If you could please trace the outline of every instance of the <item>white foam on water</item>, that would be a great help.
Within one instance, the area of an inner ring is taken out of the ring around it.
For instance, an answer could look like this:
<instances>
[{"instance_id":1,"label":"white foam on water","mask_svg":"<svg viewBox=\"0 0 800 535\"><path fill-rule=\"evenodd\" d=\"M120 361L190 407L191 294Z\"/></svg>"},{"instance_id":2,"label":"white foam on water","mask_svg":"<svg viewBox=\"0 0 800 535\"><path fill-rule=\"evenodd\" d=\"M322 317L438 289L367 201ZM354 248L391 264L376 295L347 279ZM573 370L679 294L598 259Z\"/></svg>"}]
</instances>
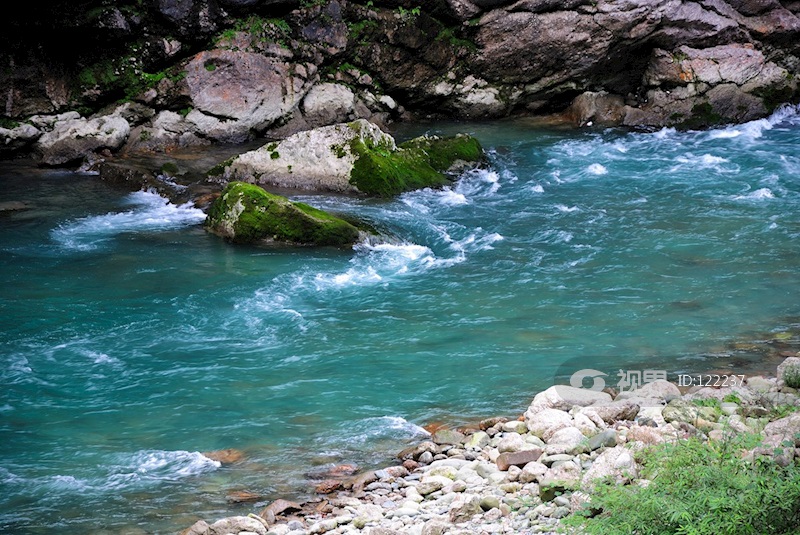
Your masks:
<instances>
[{"instance_id":1,"label":"white foam on water","mask_svg":"<svg viewBox=\"0 0 800 535\"><path fill-rule=\"evenodd\" d=\"M716 165L722 163L729 162L727 159L709 154L704 154L701 158L701 163L705 165Z\"/></svg>"},{"instance_id":2,"label":"white foam on water","mask_svg":"<svg viewBox=\"0 0 800 535\"><path fill-rule=\"evenodd\" d=\"M305 384L310 383L325 383L329 382L328 379L299 379L301 380L291 381L286 383L275 385L268 387L271 390L279 391L288 389Z\"/></svg>"},{"instance_id":3,"label":"white foam on water","mask_svg":"<svg viewBox=\"0 0 800 535\"><path fill-rule=\"evenodd\" d=\"M598 163L594 163L588 166L587 171L591 174L599 176L604 175L609 173L606 167Z\"/></svg>"},{"instance_id":4,"label":"white foam on water","mask_svg":"<svg viewBox=\"0 0 800 535\"><path fill-rule=\"evenodd\" d=\"M445 188L438 191L436 196L441 204L452 206L464 205L469 203L467 197L463 194L449 188Z\"/></svg>"},{"instance_id":5,"label":"white foam on water","mask_svg":"<svg viewBox=\"0 0 800 535\"><path fill-rule=\"evenodd\" d=\"M772 129L781 123L786 122L796 122L800 113L800 106L785 105L780 107L770 116L766 118L724 128L711 130L708 133L708 139L728 139L741 138L746 141L753 141L763 136L764 132Z\"/></svg>"},{"instance_id":6,"label":"white foam on water","mask_svg":"<svg viewBox=\"0 0 800 535\"><path fill-rule=\"evenodd\" d=\"M576 206L572 206L570 207L562 204L558 204L554 206L559 212L566 213L570 213L575 212L580 210L580 208Z\"/></svg>"},{"instance_id":7,"label":"white foam on water","mask_svg":"<svg viewBox=\"0 0 800 535\"><path fill-rule=\"evenodd\" d=\"M104 353L86 349L81 349L80 352L85 356L90 359L96 364L107 364L116 365L121 364L119 360Z\"/></svg>"},{"instance_id":8,"label":"white foam on water","mask_svg":"<svg viewBox=\"0 0 800 535\"><path fill-rule=\"evenodd\" d=\"M743 195L739 195L733 196L733 200L754 200L771 199L775 197L772 191L768 188L760 188L758 189Z\"/></svg>"},{"instance_id":9,"label":"white foam on water","mask_svg":"<svg viewBox=\"0 0 800 535\"><path fill-rule=\"evenodd\" d=\"M23 481L23 479L4 467L0 466L0 482L5 484L10 483L19 483Z\"/></svg>"},{"instance_id":10,"label":"white foam on water","mask_svg":"<svg viewBox=\"0 0 800 535\"><path fill-rule=\"evenodd\" d=\"M400 201L413 208L426 214L440 206L458 206L468 204L474 199L480 198L484 199L495 195L501 187L500 175L496 171L481 169L465 172L454 185L438 189L427 188L420 190L405 193L400 196Z\"/></svg>"},{"instance_id":11,"label":"white foam on water","mask_svg":"<svg viewBox=\"0 0 800 535\"><path fill-rule=\"evenodd\" d=\"M7 412L15 410L15 408L9 404L4 404L6 405L0 406L0 412Z\"/></svg>"},{"instance_id":12,"label":"white foam on water","mask_svg":"<svg viewBox=\"0 0 800 535\"><path fill-rule=\"evenodd\" d=\"M544 193L544 188L539 184L534 184L536 185L532 186L531 190L533 193L537 193L539 194Z\"/></svg>"},{"instance_id":13,"label":"white foam on water","mask_svg":"<svg viewBox=\"0 0 800 535\"><path fill-rule=\"evenodd\" d=\"M496 171L477 170L476 173L483 183L489 185L488 191L487 189L485 193L491 195L497 193L501 186L500 181L500 177ZM462 179L459 183L459 185L463 183L469 184L469 181Z\"/></svg>"},{"instance_id":14,"label":"white foam on water","mask_svg":"<svg viewBox=\"0 0 800 535\"><path fill-rule=\"evenodd\" d=\"M675 157L674 161L678 164L670 168L669 172L676 172L688 168L692 170L703 170L710 169L720 173L737 173L740 167L736 165L723 165L731 163L728 159L707 153L697 156L692 153L685 153L685 154Z\"/></svg>"},{"instance_id":15,"label":"white foam on water","mask_svg":"<svg viewBox=\"0 0 800 535\"><path fill-rule=\"evenodd\" d=\"M380 439L406 440L431 436L425 429L398 416L380 416L361 419L343 426L344 436L339 436L340 440L345 439L348 444L362 444Z\"/></svg>"},{"instance_id":16,"label":"white foam on water","mask_svg":"<svg viewBox=\"0 0 800 535\"><path fill-rule=\"evenodd\" d=\"M125 204L135 206L132 210L85 217L71 222L64 223L52 231L51 236L65 248L85 251L97 249L101 244L122 233L164 231L202 223L205 219L205 214L191 203L176 205L152 191L141 191L130 194L126 199Z\"/></svg>"},{"instance_id":17,"label":"white foam on water","mask_svg":"<svg viewBox=\"0 0 800 535\"><path fill-rule=\"evenodd\" d=\"M665 127L660 130L652 134L653 137L657 139L665 139L674 135L678 132L676 129L671 127L669 128Z\"/></svg>"},{"instance_id":18,"label":"white foam on water","mask_svg":"<svg viewBox=\"0 0 800 535\"><path fill-rule=\"evenodd\" d=\"M68 475L57 475L50 478L51 486L61 489L74 490L82 490L92 487L87 480L81 479Z\"/></svg>"},{"instance_id":19,"label":"white foam on water","mask_svg":"<svg viewBox=\"0 0 800 535\"><path fill-rule=\"evenodd\" d=\"M221 466L220 462L208 458L198 452L180 451L143 450L121 459L122 463L112 468L112 472L106 482L102 486L108 489L125 487L142 483L165 481L174 481L216 470Z\"/></svg>"}]
</instances>

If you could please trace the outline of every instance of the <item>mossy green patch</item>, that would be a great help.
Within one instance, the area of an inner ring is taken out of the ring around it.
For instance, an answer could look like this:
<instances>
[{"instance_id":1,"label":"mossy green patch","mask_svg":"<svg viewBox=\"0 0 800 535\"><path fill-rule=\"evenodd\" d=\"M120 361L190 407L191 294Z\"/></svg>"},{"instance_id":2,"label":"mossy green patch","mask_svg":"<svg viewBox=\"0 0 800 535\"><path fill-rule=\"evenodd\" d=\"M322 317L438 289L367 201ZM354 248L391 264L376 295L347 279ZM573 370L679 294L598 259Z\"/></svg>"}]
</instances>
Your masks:
<instances>
[{"instance_id":1,"label":"mossy green patch","mask_svg":"<svg viewBox=\"0 0 800 535\"><path fill-rule=\"evenodd\" d=\"M448 184L449 180L441 173L433 168L423 151L413 149L392 151L378 147L371 147L358 138L350 145L357 157L351 172L350 183L354 185L361 191L370 195L389 197L408 191L428 187L438 187Z\"/></svg>"},{"instance_id":2,"label":"mossy green patch","mask_svg":"<svg viewBox=\"0 0 800 535\"><path fill-rule=\"evenodd\" d=\"M482 147L477 139L469 135L461 134L455 136L443 138L435 136L424 136L416 138L401 144L400 148L407 150L421 150L426 154L430 164L436 171L445 172L458 162L475 163L482 162L485 157Z\"/></svg>"},{"instance_id":3,"label":"mossy green patch","mask_svg":"<svg viewBox=\"0 0 800 535\"><path fill-rule=\"evenodd\" d=\"M723 116L716 112L711 104L707 102L694 105L691 111L691 116L681 123L681 128L692 129L701 128L722 123L724 119Z\"/></svg>"},{"instance_id":4,"label":"mossy green patch","mask_svg":"<svg viewBox=\"0 0 800 535\"><path fill-rule=\"evenodd\" d=\"M226 167L230 166L236 157L237 156L232 157L217 164L207 171L207 176L219 176L223 174Z\"/></svg>"},{"instance_id":5,"label":"mossy green patch","mask_svg":"<svg viewBox=\"0 0 800 535\"><path fill-rule=\"evenodd\" d=\"M173 162L167 162L162 165L160 169L161 173L167 175L172 176L176 176L179 172L179 167Z\"/></svg>"},{"instance_id":6,"label":"mossy green patch","mask_svg":"<svg viewBox=\"0 0 800 535\"><path fill-rule=\"evenodd\" d=\"M236 243L256 243L266 240L307 245L328 245L340 247L349 247L359 239L359 230L351 224L332 215L303 203L294 203L283 197L269 193L257 186L240 182L231 182L210 208L205 226L215 233L224 235Z\"/></svg>"},{"instance_id":7,"label":"mossy green patch","mask_svg":"<svg viewBox=\"0 0 800 535\"><path fill-rule=\"evenodd\" d=\"M484 154L479 142L471 136L461 135L449 138L421 137L402 144L397 150L364 142L361 138L356 138L351 144L351 149L357 157L349 181L364 193L384 197L390 197L406 191L430 187L441 187L451 182L445 174L457 162L477 163L483 160Z\"/></svg>"}]
</instances>

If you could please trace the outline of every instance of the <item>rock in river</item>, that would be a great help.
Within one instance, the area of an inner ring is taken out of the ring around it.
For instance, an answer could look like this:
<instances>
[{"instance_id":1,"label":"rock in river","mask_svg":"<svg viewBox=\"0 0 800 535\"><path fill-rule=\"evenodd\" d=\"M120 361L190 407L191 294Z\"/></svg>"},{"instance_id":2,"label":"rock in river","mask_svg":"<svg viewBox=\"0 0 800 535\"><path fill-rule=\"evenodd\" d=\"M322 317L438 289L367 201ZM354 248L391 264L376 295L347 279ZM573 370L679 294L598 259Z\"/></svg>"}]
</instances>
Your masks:
<instances>
[{"instance_id":1,"label":"rock in river","mask_svg":"<svg viewBox=\"0 0 800 535\"><path fill-rule=\"evenodd\" d=\"M292 202L283 197L269 193L257 186L240 182L233 182L227 186L220 196L211 206L206 222L206 228L213 233L238 243L280 242L305 245L330 245L340 247L351 246L360 239L361 233L355 226L341 219L303 203Z\"/></svg>"}]
</instances>

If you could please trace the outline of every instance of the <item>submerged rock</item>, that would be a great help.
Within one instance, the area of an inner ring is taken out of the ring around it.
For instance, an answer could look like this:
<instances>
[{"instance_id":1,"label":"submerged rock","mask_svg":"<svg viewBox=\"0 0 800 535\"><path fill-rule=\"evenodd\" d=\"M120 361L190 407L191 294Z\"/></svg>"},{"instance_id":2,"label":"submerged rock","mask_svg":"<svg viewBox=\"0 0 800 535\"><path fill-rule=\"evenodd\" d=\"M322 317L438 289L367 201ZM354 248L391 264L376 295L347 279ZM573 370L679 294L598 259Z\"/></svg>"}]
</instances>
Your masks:
<instances>
[{"instance_id":1,"label":"submerged rock","mask_svg":"<svg viewBox=\"0 0 800 535\"><path fill-rule=\"evenodd\" d=\"M280 142L270 143L258 149L242 154L210 171L212 175L222 175L224 179L283 187L366 194L385 197L420 188L442 186L450 183L447 174L461 171L482 161L484 157L483 150L477 140L465 134L450 138L420 137L397 146L393 138L368 121L361 119L356 121L324 127L296 134Z\"/></svg>"},{"instance_id":2,"label":"submerged rock","mask_svg":"<svg viewBox=\"0 0 800 535\"><path fill-rule=\"evenodd\" d=\"M244 459L244 453L239 450L233 449L226 449L222 450L217 450L205 452L202 453L203 456L215 461L219 462L224 465L227 465L235 463Z\"/></svg>"},{"instance_id":3,"label":"submerged rock","mask_svg":"<svg viewBox=\"0 0 800 535\"><path fill-rule=\"evenodd\" d=\"M220 196L211 206L205 225L209 231L237 243L280 242L307 245L330 245L340 247L349 247L359 240L361 233L355 226L341 219L303 203L292 202L283 197L269 193L257 186L240 182L233 182L227 186Z\"/></svg>"}]
</instances>

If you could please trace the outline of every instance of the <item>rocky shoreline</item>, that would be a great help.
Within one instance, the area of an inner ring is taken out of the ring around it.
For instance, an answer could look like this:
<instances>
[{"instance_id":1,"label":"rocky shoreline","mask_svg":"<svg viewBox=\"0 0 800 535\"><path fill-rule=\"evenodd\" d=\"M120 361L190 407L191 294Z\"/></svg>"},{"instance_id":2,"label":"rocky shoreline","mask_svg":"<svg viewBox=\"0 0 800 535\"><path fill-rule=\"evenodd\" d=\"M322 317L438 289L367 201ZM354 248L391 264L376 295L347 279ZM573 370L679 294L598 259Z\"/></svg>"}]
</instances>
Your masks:
<instances>
[{"instance_id":1,"label":"rocky shoreline","mask_svg":"<svg viewBox=\"0 0 800 535\"><path fill-rule=\"evenodd\" d=\"M5 109L0 111L0 158L34 154L45 166L74 166L91 153L167 152L188 146L243 142L258 138L283 139L294 133L362 118L382 126L396 120L432 118L483 119L525 115L549 116L574 125L699 128L718 124L746 122L767 116L782 103L798 102L800 2L769 0L640 1L447 0L419 3L403 0L164 0L148 4L127 0L113 5L96 0L80 4L58 0L47 15L23 12L14 15L0 60L7 66L0 74ZM65 55L63 42L69 42L75 53Z\"/></svg>"},{"instance_id":2,"label":"rocky shoreline","mask_svg":"<svg viewBox=\"0 0 800 535\"><path fill-rule=\"evenodd\" d=\"M597 390L557 385L538 394L520 418L490 418L467 428L434 430L430 439L399 452L397 465L350 475L354 467L345 464L316 486L320 497L302 504L280 499L247 516L227 517L210 523L202 519L183 531L181 535L304 535L324 533L382 535L406 534L425 535L492 533L552 533L561 528L561 520L591 505L593 491L601 482L644 487L651 483L643 477L636 453L651 446L694 438L710 444L727 441L732 437L750 433L761 435L761 444L745 453L745 459L762 458L783 467L800 460L800 411L800 384L800 356L786 358L778 367L776 377L755 376L731 380L723 387L697 385L682 391L677 385L659 378L631 391Z\"/></svg>"}]
</instances>

